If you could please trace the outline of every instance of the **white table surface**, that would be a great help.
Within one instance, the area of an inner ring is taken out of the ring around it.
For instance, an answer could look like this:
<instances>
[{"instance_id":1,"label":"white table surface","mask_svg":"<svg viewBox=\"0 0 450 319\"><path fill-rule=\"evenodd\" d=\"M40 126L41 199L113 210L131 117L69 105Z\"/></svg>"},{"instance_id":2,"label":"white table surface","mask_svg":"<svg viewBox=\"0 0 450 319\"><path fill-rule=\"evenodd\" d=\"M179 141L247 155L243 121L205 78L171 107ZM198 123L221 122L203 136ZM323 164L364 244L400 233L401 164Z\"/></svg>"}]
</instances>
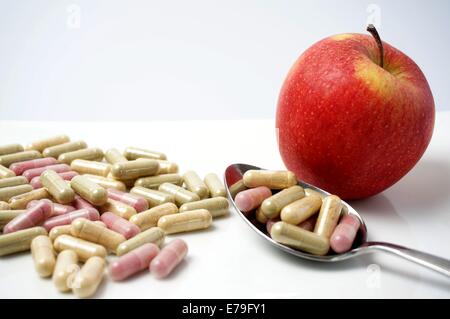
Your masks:
<instances>
[{"instance_id":1,"label":"white table surface","mask_svg":"<svg viewBox=\"0 0 450 319\"><path fill-rule=\"evenodd\" d=\"M209 230L175 236L185 239L189 246L188 257L168 279L156 280L148 271L119 284L105 279L95 297L104 298L351 298L450 298L450 279L394 256L377 253L334 264L322 264L299 259L276 249L251 230L235 212L231 211L228 217L215 220ZM248 121L136 122L132 123L64 122L0 122L0 145L13 142L24 143L54 134L67 133L73 140L84 139L89 145L103 148L137 146L165 152L169 159L179 163L181 172L192 168L202 175L213 171L221 176L228 164L239 162L248 163L267 168L280 169L284 168L278 152L273 120ZM350 204L364 217L368 227L370 240L387 241L426 251L450 259L450 149L448 141L450 134L450 112L437 114L435 132L427 152L415 168L397 184L375 197ZM73 294L60 294L49 279L42 279L35 273L30 253L0 258L0 298L28 297L35 298L73 298Z\"/></svg>"}]
</instances>

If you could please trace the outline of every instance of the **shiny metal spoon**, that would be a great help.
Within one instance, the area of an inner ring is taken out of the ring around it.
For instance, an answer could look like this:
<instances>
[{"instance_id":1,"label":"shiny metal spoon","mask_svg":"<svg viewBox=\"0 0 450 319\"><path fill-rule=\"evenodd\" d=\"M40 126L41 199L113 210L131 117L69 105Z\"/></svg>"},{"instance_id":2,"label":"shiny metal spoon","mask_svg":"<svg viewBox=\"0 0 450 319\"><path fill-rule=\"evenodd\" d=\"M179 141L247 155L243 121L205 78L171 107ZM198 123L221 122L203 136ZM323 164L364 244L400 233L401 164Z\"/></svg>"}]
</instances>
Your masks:
<instances>
[{"instance_id":1,"label":"shiny metal spoon","mask_svg":"<svg viewBox=\"0 0 450 319\"><path fill-rule=\"evenodd\" d=\"M450 277L450 260L394 244L383 242L371 242L367 241L367 228L362 218L350 205L343 201L343 208L346 213L354 215L360 220L360 228L351 250L345 253L339 254L331 253L325 256L317 256L294 249L274 241L267 232L265 225L261 225L255 220L250 219L237 208L230 192L230 187L237 182L242 179L244 173L248 170L260 170L261 168L245 164L233 164L226 169L224 179L228 195L235 209L248 225L257 233L266 240L276 247L282 250L298 257L310 260L324 262L335 262L344 260L375 251L382 251L405 258L406 259ZM302 182L297 182L300 186L311 189L325 195L330 195L328 192L309 184Z\"/></svg>"}]
</instances>

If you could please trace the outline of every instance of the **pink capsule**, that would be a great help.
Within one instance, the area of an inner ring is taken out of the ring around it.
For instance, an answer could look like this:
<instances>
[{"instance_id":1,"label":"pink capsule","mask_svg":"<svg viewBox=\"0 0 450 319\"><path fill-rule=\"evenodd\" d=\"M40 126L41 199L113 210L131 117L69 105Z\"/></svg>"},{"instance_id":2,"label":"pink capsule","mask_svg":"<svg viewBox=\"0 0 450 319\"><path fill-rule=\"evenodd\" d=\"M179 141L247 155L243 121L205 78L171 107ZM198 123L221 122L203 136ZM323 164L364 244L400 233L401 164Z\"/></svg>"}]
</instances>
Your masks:
<instances>
[{"instance_id":1,"label":"pink capsule","mask_svg":"<svg viewBox=\"0 0 450 319\"><path fill-rule=\"evenodd\" d=\"M271 191L268 187L264 186L248 189L240 192L236 195L235 200L236 205L240 211L245 212L243 213L249 212L261 205L264 200L272 195Z\"/></svg>"},{"instance_id":2,"label":"pink capsule","mask_svg":"<svg viewBox=\"0 0 450 319\"><path fill-rule=\"evenodd\" d=\"M145 199L136 195L117 190L112 188L108 188L107 190L107 194L108 198L118 201L133 207L137 212L141 212L148 209L149 208L148 201Z\"/></svg>"},{"instance_id":3,"label":"pink capsule","mask_svg":"<svg viewBox=\"0 0 450 319\"><path fill-rule=\"evenodd\" d=\"M28 209L23 213L19 215L5 225L3 229L4 234L10 233L39 225L52 215L53 211L53 204L50 200L46 199L42 199L34 206Z\"/></svg>"},{"instance_id":4,"label":"pink capsule","mask_svg":"<svg viewBox=\"0 0 450 319\"><path fill-rule=\"evenodd\" d=\"M274 218L276 219L269 219L266 223L266 229L269 235L271 233L271 229L274 224L279 221L281 220L278 218Z\"/></svg>"},{"instance_id":5,"label":"pink capsule","mask_svg":"<svg viewBox=\"0 0 450 319\"><path fill-rule=\"evenodd\" d=\"M330 239L330 245L333 250L337 253L342 253L347 251L351 249L352 245L357 233L360 226L360 220L356 217L352 215L344 215L341 220L335 229Z\"/></svg>"},{"instance_id":6,"label":"pink capsule","mask_svg":"<svg viewBox=\"0 0 450 319\"><path fill-rule=\"evenodd\" d=\"M94 208L83 208L85 209L76 210L66 214L52 217L48 219L44 222L42 226L49 232L53 227L71 224L72 221L78 218L84 218L88 219L92 221L96 221L100 219L98 211Z\"/></svg>"},{"instance_id":7,"label":"pink capsule","mask_svg":"<svg viewBox=\"0 0 450 319\"><path fill-rule=\"evenodd\" d=\"M306 220L298 224L297 226L309 231L313 231L314 230L317 219L317 215L313 215L315 216L312 216Z\"/></svg>"},{"instance_id":8,"label":"pink capsule","mask_svg":"<svg viewBox=\"0 0 450 319\"><path fill-rule=\"evenodd\" d=\"M71 170L70 166L66 164L55 164L57 165L53 165L42 167L27 170L22 173L22 177L23 176L29 180L27 181L31 181L34 177L39 176L46 170L52 170L58 173L67 172Z\"/></svg>"},{"instance_id":9,"label":"pink capsule","mask_svg":"<svg viewBox=\"0 0 450 319\"><path fill-rule=\"evenodd\" d=\"M75 198L73 202L71 203L73 207L78 210L88 208L95 208L92 204L85 200L80 196L79 195L75 195Z\"/></svg>"},{"instance_id":10,"label":"pink capsule","mask_svg":"<svg viewBox=\"0 0 450 319\"><path fill-rule=\"evenodd\" d=\"M51 217L56 216L62 215L66 214L75 210L75 208L71 206L57 203L53 203L53 213ZM37 200L32 200L27 204L27 208L30 208L36 205L39 201Z\"/></svg>"},{"instance_id":11,"label":"pink capsule","mask_svg":"<svg viewBox=\"0 0 450 319\"><path fill-rule=\"evenodd\" d=\"M183 259L186 255L188 251L188 247L185 241L179 239L175 239L162 249L160 253L152 260L150 264L149 269L157 278L163 278L169 275L175 268Z\"/></svg>"},{"instance_id":12,"label":"pink capsule","mask_svg":"<svg viewBox=\"0 0 450 319\"><path fill-rule=\"evenodd\" d=\"M74 177L78 175L78 173L74 171L70 171L66 172L63 172L58 174L61 178L67 181L69 181ZM30 182L31 186L35 189L44 187L43 186L42 183L40 180L40 176L35 176L37 177L32 178Z\"/></svg>"},{"instance_id":13,"label":"pink capsule","mask_svg":"<svg viewBox=\"0 0 450 319\"><path fill-rule=\"evenodd\" d=\"M109 273L113 281L119 281L124 279L148 267L150 263L155 257L159 252L158 246L152 243L147 243L135 249L134 249L122 256L114 262L110 264L109 269Z\"/></svg>"},{"instance_id":14,"label":"pink capsule","mask_svg":"<svg viewBox=\"0 0 450 319\"><path fill-rule=\"evenodd\" d=\"M10 165L9 169L13 171L18 176L20 175L27 170L32 169L43 167L51 165L56 164L58 163L56 159L51 157L44 157L46 158L41 158L37 159L14 163Z\"/></svg>"},{"instance_id":15,"label":"pink capsule","mask_svg":"<svg viewBox=\"0 0 450 319\"><path fill-rule=\"evenodd\" d=\"M100 219L106 226L108 228L114 231L123 235L127 239L135 236L140 232L140 228L134 224L125 219L110 212L106 212L101 215Z\"/></svg>"}]
</instances>

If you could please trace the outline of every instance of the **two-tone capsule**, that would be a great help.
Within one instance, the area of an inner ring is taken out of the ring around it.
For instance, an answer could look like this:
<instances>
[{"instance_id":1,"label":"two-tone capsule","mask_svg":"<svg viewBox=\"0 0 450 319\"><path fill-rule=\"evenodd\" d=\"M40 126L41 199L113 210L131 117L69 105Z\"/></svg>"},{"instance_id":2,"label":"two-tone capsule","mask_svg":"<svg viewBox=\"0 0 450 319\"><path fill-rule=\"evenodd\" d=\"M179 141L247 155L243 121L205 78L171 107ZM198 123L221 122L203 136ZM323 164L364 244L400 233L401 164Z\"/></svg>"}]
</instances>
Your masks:
<instances>
[{"instance_id":1,"label":"two-tone capsule","mask_svg":"<svg viewBox=\"0 0 450 319\"><path fill-rule=\"evenodd\" d=\"M53 204L50 200L43 199L36 205L28 209L22 214L19 215L4 226L3 233L5 234L14 232L28 228L34 227L38 225L44 221L48 218L53 214Z\"/></svg>"},{"instance_id":2,"label":"two-tone capsule","mask_svg":"<svg viewBox=\"0 0 450 319\"><path fill-rule=\"evenodd\" d=\"M71 224L73 221L79 218L84 218L93 221L99 220L100 216L97 210L93 208L83 208L85 209L76 210L63 215L55 216L48 219L41 225L48 231L55 227L60 226Z\"/></svg>"},{"instance_id":3,"label":"two-tone capsule","mask_svg":"<svg viewBox=\"0 0 450 319\"><path fill-rule=\"evenodd\" d=\"M141 197L134 194L127 193L113 188L108 188L107 191L107 197L113 200L119 201L132 207L137 211L135 212L141 212L148 209L149 207L147 200Z\"/></svg>"},{"instance_id":4,"label":"two-tone capsule","mask_svg":"<svg viewBox=\"0 0 450 319\"><path fill-rule=\"evenodd\" d=\"M140 228L135 224L130 222L126 219L116 215L116 214L110 212L106 212L101 215L101 219L108 228L122 235L127 239L135 236L140 232Z\"/></svg>"},{"instance_id":5,"label":"two-tone capsule","mask_svg":"<svg viewBox=\"0 0 450 319\"><path fill-rule=\"evenodd\" d=\"M180 239L175 239L162 249L160 253L151 261L149 268L151 273L158 278L163 278L168 276L181 262L185 257L187 255L188 249L186 242Z\"/></svg>"},{"instance_id":6,"label":"two-tone capsule","mask_svg":"<svg viewBox=\"0 0 450 319\"><path fill-rule=\"evenodd\" d=\"M252 211L261 205L261 203L266 199L273 195L271 191L267 186L261 186L255 188L247 189L237 193L234 199L237 207L241 212L247 213Z\"/></svg>"},{"instance_id":7,"label":"two-tone capsule","mask_svg":"<svg viewBox=\"0 0 450 319\"><path fill-rule=\"evenodd\" d=\"M9 169L11 169L16 175L20 175L27 170L32 169L48 166L57 164L58 163L56 159L51 157L46 157L44 158L35 159L31 160L22 162L15 163L10 165Z\"/></svg>"},{"instance_id":8,"label":"two-tone capsule","mask_svg":"<svg viewBox=\"0 0 450 319\"><path fill-rule=\"evenodd\" d=\"M123 255L118 259L109 265L109 274L113 281L120 281L125 279L149 267L151 261L156 257L159 252L159 247L156 245L151 243L147 243Z\"/></svg>"}]
</instances>

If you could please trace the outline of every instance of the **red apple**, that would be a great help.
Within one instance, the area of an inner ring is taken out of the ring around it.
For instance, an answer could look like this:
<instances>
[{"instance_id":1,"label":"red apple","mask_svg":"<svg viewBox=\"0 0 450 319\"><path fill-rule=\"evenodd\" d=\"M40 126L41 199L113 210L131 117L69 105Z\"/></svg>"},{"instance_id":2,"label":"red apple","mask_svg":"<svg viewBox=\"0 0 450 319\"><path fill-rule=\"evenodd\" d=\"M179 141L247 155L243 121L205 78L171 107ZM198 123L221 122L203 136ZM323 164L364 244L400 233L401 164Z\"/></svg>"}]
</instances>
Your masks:
<instances>
[{"instance_id":1,"label":"red apple","mask_svg":"<svg viewBox=\"0 0 450 319\"><path fill-rule=\"evenodd\" d=\"M395 183L414 167L425 151L430 141L434 125L435 110L432 93L424 75L414 61L394 47L380 40L376 31L371 27L372 36L361 34L340 34L323 39L305 51L298 59L289 72L280 92L276 116L276 122L279 149L286 167L294 172L299 179L320 187L345 199L359 199L379 193Z\"/></svg>"}]
</instances>

